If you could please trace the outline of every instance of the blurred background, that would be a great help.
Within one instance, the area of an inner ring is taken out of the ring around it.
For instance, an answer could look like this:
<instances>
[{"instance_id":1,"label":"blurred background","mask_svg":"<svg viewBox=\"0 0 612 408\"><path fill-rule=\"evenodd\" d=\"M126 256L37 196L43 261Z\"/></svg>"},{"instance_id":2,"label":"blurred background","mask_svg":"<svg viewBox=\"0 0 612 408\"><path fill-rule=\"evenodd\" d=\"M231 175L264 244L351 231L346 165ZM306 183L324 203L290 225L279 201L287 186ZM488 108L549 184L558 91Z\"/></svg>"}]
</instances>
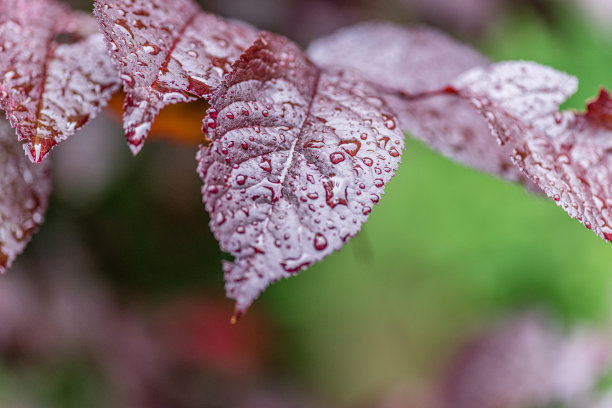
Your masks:
<instances>
[{"instance_id":1,"label":"blurred background","mask_svg":"<svg viewBox=\"0 0 612 408\"><path fill-rule=\"evenodd\" d=\"M225 258L208 227L194 162L204 104L166 108L154 135L136 159L128 151L117 114L121 99L114 99L113 107L52 152L54 191L44 225L8 274L0 278L0 408L226 408L338 407L343 408L513 408L612 408L612 248L548 200L528 194L523 188L454 164L408 137L401 167L361 233L340 251L292 279L279 282L266 291L237 325L230 325L233 303L225 298L220 261ZM417 22L433 25L481 50L493 60L532 59L578 76L581 89L565 106L578 109L603 86L612 87L612 3L608 0L213 0L200 2L205 9L286 35L305 46L313 39L360 20L385 19L408 25ZM91 11L91 1L72 1L74 7Z\"/></svg>"}]
</instances>

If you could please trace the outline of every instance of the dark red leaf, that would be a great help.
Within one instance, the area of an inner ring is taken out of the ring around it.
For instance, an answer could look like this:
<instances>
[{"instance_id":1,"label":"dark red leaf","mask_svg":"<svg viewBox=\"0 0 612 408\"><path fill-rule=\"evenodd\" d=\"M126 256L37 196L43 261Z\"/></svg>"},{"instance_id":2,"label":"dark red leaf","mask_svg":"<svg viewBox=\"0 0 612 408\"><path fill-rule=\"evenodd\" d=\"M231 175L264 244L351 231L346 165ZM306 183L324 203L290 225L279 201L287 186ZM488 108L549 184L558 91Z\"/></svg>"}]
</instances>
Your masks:
<instances>
[{"instance_id":1,"label":"dark red leaf","mask_svg":"<svg viewBox=\"0 0 612 408\"><path fill-rule=\"evenodd\" d=\"M360 70L368 79L384 88L387 102L399 116L401 127L444 155L464 164L486 172L496 174L513 181L524 180L524 176L511 162L508 154L498 147L486 123L467 101L447 95L436 95L425 98L410 98L405 95L421 95L444 87L459 75L471 68L488 65L487 59L469 47L455 41L439 31L424 27L405 28L388 23L370 22L348 28L316 41L309 47L308 52L315 62L327 66L338 66Z\"/></svg>"},{"instance_id":2,"label":"dark red leaf","mask_svg":"<svg viewBox=\"0 0 612 408\"><path fill-rule=\"evenodd\" d=\"M512 159L523 172L572 217L576 218L602 238L612 241L612 102L607 91L602 90L598 99L588 105L588 111L584 114L567 111L559 112L559 105L576 90L578 80L568 75L534 63L520 62L507 62L493 65L486 69L478 69L468 72L456 81L455 87L461 96L472 102L486 118L497 137L512 153Z\"/></svg>"},{"instance_id":3,"label":"dark red leaf","mask_svg":"<svg viewBox=\"0 0 612 408\"><path fill-rule=\"evenodd\" d=\"M42 221L51 187L49 171L47 164L33 165L23 154L18 145L14 142L15 132L5 120L0 119L0 176L0 228L0 273L5 272L18 254L22 252L25 246Z\"/></svg>"},{"instance_id":4,"label":"dark red leaf","mask_svg":"<svg viewBox=\"0 0 612 408\"><path fill-rule=\"evenodd\" d=\"M265 32L248 51L243 54L212 98L205 125L213 142L210 149L202 148L198 156L200 173L205 183L203 194L211 219L211 227L223 249L237 258L224 264L227 294L237 301L237 314L242 313L269 283L291 276L339 248L359 230L397 168L403 146L402 133L396 125L396 119L373 86L352 71L333 69L321 71L311 63L299 48L284 38Z\"/></svg>"},{"instance_id":5,"label":"dark red leaf","mask_svg":"<svg viewBox=\"0 0 612 408\"><path fill-rule=\"evenodd\" d=\"M119 85L119 81L106 52L103 37L97 31L95 19L83 13L72 12L52 0L1 0L0 5L0 105L6 112L12 126L16 128L19 139L27 142L23 147L33 161L40 162L49 150L60 141L65 139L98 113Z\"/></svg>"},{"instance_id":6,"label":"dark red leaf","mask_svg":"<svg viewBox=\"0 0 612 408\"><path fill-rule=\"evenodd\" d=\"M95 0L95 13L108 44L115 67L120 71L126 95L124 107L124 126L131 149L135 154L140 150L156 115L165 106L174 103L191 101L208 94L218 85L222 77L244 50L252 44L256 37L256 30L241 22L225 20L219 17L202 12L192 0Z\"/></svg>"}]
</instances>

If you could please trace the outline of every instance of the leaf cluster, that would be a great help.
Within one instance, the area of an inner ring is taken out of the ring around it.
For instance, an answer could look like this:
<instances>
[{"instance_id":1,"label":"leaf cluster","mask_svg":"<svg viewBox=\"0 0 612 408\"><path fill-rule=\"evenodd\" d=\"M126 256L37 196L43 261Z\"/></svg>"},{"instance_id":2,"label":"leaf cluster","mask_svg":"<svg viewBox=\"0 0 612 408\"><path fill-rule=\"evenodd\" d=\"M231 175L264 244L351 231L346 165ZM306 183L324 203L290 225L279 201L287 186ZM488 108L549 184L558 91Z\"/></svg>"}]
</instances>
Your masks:
<instances>
[{"instance_id":1,"label":"leaf cluster","mask_svg":"<svg viewBox=\"0 0 612 408\"><path fill-rule=\"evenodd\" d=\"M436 150L460 163L526 186L531 192L546 195L599 236L612 241L612 213L611 166L612 98L604 88L584 113L560 110L560 105L578 89L575 77L532 62L514 61L493 64L477 52L428 27L403 27L381 22L363 23L314 41L305 52L288 38L202 11L192 0L95 0L94 16L72 11L54 0L0 0L0 104L32 164L14 148L14 132L6 125L0 126L0 151L2 171L0 203L0 270L9 266L41 221L50 189L46 157L52 148L75 132L98 113L121 86L125 94L123 122L128 144L135 155L141 150L159 111L171 104L205 99L210 106L202 115L202 143L197 155L197 170L204 182L202 192L211 227L223 250L233 255L235 260L224 264L227 295L236 300L236 316L240 316L270 283L296 273L338 249L360 230L398 167L404 146L404 132L409 132Z\"/></svg>"}]
</instances>

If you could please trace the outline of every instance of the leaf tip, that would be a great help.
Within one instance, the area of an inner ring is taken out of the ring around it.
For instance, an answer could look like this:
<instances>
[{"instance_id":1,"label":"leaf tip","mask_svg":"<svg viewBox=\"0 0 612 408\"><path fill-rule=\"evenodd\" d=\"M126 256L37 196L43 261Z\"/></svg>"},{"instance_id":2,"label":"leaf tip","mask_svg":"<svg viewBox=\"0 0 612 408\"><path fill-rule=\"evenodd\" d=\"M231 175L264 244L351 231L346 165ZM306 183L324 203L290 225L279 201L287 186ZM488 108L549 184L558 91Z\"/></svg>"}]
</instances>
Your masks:
<instances>
[{"instance_id":1,"label":"leaf tip","mask_svg":"<svg viewBox=\"0 0 612 408\"><path fill-rule=\"evenodd\" d=\"M41 141L33 142L29 142L23 145L23 148L26 154L32 162L37 164L41 163L46 156L49 151L57 144L53 139L44 139Z\"/></svg>"},{"instance_id":2,"label":"leaf tip","mask_svg":"<svg viewBox=\"0 0 612 408\"><path fill-rule=\"evenodd\" d=\"M240 319L244 314L244 311L237 309L236 309L230 319L230 324L233 325L237 324Z\"/></svg>"},{"instance_id":3,"label":"leaf tip","mask_svg":"<svg viewBox=\"0 0 612 408\"><path fill-rule=\"evenodd\" d=\"M587 104L587 109L585 116L590 120L605 128L612 128L612 98L607 88L601 87L598 96L593 100Z\"/></svg>"}]
</instances>

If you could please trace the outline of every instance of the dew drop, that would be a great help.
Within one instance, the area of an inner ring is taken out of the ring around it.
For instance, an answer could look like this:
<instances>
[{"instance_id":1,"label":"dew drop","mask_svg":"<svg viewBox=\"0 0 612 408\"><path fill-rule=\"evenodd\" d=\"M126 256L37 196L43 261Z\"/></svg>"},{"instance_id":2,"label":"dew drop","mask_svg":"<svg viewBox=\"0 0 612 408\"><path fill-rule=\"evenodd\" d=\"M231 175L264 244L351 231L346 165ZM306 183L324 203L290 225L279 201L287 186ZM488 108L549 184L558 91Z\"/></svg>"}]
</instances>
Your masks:
<instances>
[{"instance_id":1,"label":"dew drop","mask_svg":"<svg viewBox=\"0 0 612 408\"><path fill-rule=\"evenodd\" d=\"M218 212L215 220L217 225L219 226L225 223L226 219L225 215L221 212Z\"/></svg>"},{"instance_id":2,"label":"dew drop","mask_svg":"<svg viewBox=\"0 0 612 408\"><path fill-rule=\"evenodd\" d=\"M324 235L320 234L322 233L316 233L314 239L314 245L315 249L320 251L326 249L327 245L327 240Z\"/></svg>"},{"instance_id":3,"label":"dew drop","mask_svg":"<svg viewBox=\"0 0 612 408\"><path fill-rule=\"evenodd\" d=\"M385 125L388 129L392 130L396 128L396 124L395 121L392 116L384 114L382 114L384 122L385 120Z\"/></svg>"},{"instance_id":4,"label":"dew drop","mask_svg":"<svg viewBox=\"0 0 612 408\"><path fill-rule=\"evenodd\" d=\"M234 117L233 113L229 112L226 115L227 118L230 119L234 119Z\"/></svg>"},{"instance_id":5,"label":"dew drop","mask_svg":"<svg viewBox=\"0 0 612 408\"><path fill-rule=\"evenodd\" d=\"M345 160L344 154L340 152L335 152L330 154L330 160L332 163L333 164L337 164Z\"/></svg>"},{"instance_id":6,"label":"dew drop","mask_svg":"<svg viewBox=\"0 0 612 408\"><path fill-rule=\"evenodd\" d=\"M212 118L210 118L206 120L206 124L208 128L215 129L217 125L217 122Z\"/></svg>"}]
</instances>

